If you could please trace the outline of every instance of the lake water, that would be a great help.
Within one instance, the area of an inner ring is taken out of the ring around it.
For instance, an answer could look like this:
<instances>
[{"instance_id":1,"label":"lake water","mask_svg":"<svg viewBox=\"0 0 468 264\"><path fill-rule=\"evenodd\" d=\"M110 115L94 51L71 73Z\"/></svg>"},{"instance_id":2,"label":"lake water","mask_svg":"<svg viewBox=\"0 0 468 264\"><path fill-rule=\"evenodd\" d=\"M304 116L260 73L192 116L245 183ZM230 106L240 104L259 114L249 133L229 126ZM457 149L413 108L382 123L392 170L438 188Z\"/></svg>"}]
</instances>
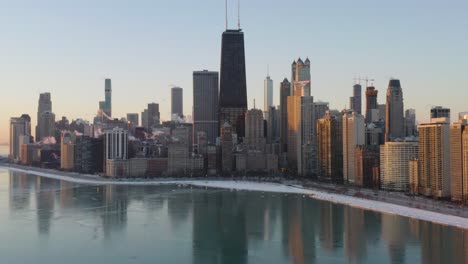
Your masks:
<instances>
[{"instance_id":1,"label":"lake water","mask_svg":"<svg viewBox=\"0 0 468 264\"><path fill-rule=\"evenodd\" d=\"M468 231L393 215L382 214L316 200L300 195L210 189L170 186L102 186L82 185L9 171L0 168L0 263L194 263L199 264L222 263L380 263L468 263Z\"/></svg>"}]
</instances>

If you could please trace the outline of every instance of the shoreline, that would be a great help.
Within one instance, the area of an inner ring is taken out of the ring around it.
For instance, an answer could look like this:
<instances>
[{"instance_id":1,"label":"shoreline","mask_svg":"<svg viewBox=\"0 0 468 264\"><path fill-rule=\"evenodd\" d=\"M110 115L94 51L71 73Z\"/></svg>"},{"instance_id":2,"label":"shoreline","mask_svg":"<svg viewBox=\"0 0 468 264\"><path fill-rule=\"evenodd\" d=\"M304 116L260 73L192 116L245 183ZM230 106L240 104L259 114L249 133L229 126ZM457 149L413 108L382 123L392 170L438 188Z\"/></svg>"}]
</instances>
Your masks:
<instances>
[{"instance_id":1,"label":"shoreline","mask_svg":"<svg viewBox=\"0 0 468 264\"><path fill-rule=\"evenodd\" d=\"M116 185L146 186L171 185L188 185L202 187L235 190L255 191L291 194L300 194L309 196L310 198L349 206L381 213L397 215L414 219L417 219L460 228L468 229L468 218L454 215L441 213L393 203L356 197L344 194L328 192L325 190L307 188L296 184L277 183L269 182L259 182L244 180L220 179L201 179L179 178L175 179L169 178L165 179L157 178L153 180L141 179L106 179L96 175L85 175L77 173L56 171L54 170L6 164L0 164L0 170L12 171L31 174L52 179L63 180L80 184L101 185L111 184Z\"/></svg>"}]
</instances>

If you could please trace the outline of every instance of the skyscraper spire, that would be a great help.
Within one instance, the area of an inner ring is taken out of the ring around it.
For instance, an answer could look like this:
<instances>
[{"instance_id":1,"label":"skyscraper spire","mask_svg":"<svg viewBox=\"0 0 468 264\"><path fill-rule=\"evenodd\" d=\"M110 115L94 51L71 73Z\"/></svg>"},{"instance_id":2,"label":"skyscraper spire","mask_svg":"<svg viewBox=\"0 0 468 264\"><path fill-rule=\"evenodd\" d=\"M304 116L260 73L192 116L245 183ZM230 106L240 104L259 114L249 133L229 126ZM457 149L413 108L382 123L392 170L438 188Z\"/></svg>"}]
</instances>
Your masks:
<instances>
[{"instance_id":1,"label":"skyscraper spire","mask_svg":"<svg viewBox=\"0 0 468 264\"><path fill-rule=\"evenodd\" d=\"M238 0L238 29L240 30L241 29L240 24L240 0Z\"/></svg>"},{"instance_id":2,"label":"skyscraper spire","mask_svg":"<svg viewBox=\"0 0 468 264\"><path fill-rule=\"evenodd\" d=\"M227 31L228 28L228 2L229 1L225 0L225 25Z\"/></svg>"}]
</instances>

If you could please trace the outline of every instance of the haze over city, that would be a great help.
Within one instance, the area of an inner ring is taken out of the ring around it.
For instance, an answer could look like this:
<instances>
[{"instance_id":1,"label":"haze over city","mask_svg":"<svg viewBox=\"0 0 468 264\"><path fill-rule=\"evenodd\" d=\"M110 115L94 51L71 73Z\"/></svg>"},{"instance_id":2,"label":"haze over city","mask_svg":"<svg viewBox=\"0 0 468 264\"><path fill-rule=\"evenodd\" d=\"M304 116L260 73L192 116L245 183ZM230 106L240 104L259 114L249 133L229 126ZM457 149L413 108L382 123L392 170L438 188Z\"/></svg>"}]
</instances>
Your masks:
<instances>
[{"instance_id":1,"label":"haze over city","mask_svg":"<svg viewBox=\"0 0 468 264\"><path fill-rule=\"evenodd\" d=\"M8 119L29 112L34 128L39 92L51 92L56 117L66 116L70 119L82 118L92 121L104 96L103 89L105 77L113 80L114 117L121 117L130 112L141 112L149 102L160 103L162 119L170 119L170 88L174 85L184 88L184 107L186 115L191 115L192 103L192 71L205 69L219 71L220 66L221 34L225 29L224 14L224 1L202 1L78 1L17 1L0 3L1 58L0 70L1 74L0 143L8 142ZM451 1L450 5L437 1L395 1L383 3L372 1L262 1L242 2L241 27L245 34L248 104L251 109L254 97L259 107L263 102L263 82L268 70L274 82L274 103L279 104L279 83L286 77L290 77L291 62L300 56L311 60L311 93L315 99L330 102L330 108L340 110L347 106L352 92L353 78L368 76L375 79L375 87L380 90L379 101L384 102L386 87L391 76L400 79L403 88L405 108L415 108L418 121L429 120L429 108L437 104L451 108L453 115L466 110L468 54L468 39L464 33L468 25L466 1ZM229 1L229 27L237 27L237 7L235 1Z\"/></svg>"}]
</instances>

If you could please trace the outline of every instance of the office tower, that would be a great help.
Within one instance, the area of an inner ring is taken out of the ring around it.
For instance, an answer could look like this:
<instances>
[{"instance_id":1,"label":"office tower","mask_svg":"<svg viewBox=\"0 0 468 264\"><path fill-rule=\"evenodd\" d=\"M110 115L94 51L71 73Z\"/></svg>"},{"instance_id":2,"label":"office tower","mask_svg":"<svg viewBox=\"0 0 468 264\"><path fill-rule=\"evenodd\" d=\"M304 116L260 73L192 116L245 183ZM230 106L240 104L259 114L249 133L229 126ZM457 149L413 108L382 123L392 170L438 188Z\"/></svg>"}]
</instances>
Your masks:
<instances>
[{"instance_id":1,"label":"office tower","mask_svg":"<svg viewBox=\"0 0 468 264\"><path fill-rule=\"evenodd\" d=\"M112 119L112 94L111 79L105 79L105 100L99 102L99 108L102 113L106 116L106 119Z\"/></svg>"},{"instance_id":2,"label":"office tower","mask_svg":"<svg viewBox=\"0 0 468 264\"><path fill-rule=\"evenodd\" d=\"M313 119L312 117L313 122L312 127L313 125L313 142L316 142L316 125L318 120L325 117L326 113L330 110L329 107L329 103L327 102L313 102Z\"/></svg>"},{"instance_id":3,"label":"office tower","mask_svg":"<svg viewBox=\"0 0 468 264\"><path fill-rule=\"evenodd\" d=\"M207 133L204 131L198 131L196 137L196 141L195 141L197 145L197 153L202 155L206 155L207 153L208 142L207 137Z\"/></svg>"},{"instance_id":4,"label":"office tower","mask_svg":"<svg viewBox=\"0 0 468 264\"><path fill-rule=\"evenodd\" d=\"M395 79L391 79L388 86L386 100L386 116L385 120L386 124L386 141L393 141L399 138L401 139L405 137L404 120L403 92L399 80Z\"/></svg>"},{"instance_id":5,"label":"office tower","mask_svg":"<svg viewBox=\"0 0 468 264\"><path fill-rule=\"evenodd\" d=\"M446 108L441 106L436 106L431 108L430 113L431 119L438 118L448 118L449 122L450 120L450 108Z\"/></svg>"},{"instance_id":6,"label":"office tower","mask_svg":"<svg viewBox=\"0 0 468 264\"><path fill-rule=\"evenodd\" d=\"M270 77L269 74L264 81L264 107L263 111L266 113L268 113L271 106L273 106L273 81Z\"/></svg>"},{"instance_id":7,"label":"office tower","mask_svg":"<svg viewBox=\"0 0 468 264\"><path fill-rule=\"evenodd\" d=\"M241 29L235 30L228 30L223 33L222 39L220 85L219 108L219 116L220 124L224 124L224 121L228 121L232 126L233 132L237 134L240 138L244 136L244 115L247 110L247 95L246 74L245 61L244 38L244 34Z\"/></svg>"},{"instance_id":8,"label":"office tower","mask_svg":"<svg viewBox=\"0 0 468 264\"><path fill-rule=\"evenodd\" d=\"M52 112L52 107L51 94L49 93L41 93L39 97L38 106L37 118L36 135L36 141L41 141L44 136L40 134L40 133L41 127L40 129L39 123L41 123L42 114L46 112Z\"/></svg>"},{"instance_id":9,"label":"office tower","mask_svg":"<svg viewBox=\"0 0 468 264\"><path fill-rule=\"evenodd\" d=\"M350 107L351 109L359 114L361 114L362 108L362 86L359 84L355 84L353 87L353 95L354 96L350 97Z\"/></svg>"},{"instance_id":10,"label":"office tower","mask_svg":"<svg viewBox=\"0 0 468 264\"><path fill-rule=\"evenodd\" d=\"M310 83L311 79L310 68L310 61L307 57L304 63L300 57L298 60L293 62L292 65L292 74L291 83L293 86L294 91L291 92L291 94L295 94L305 96L311 96L311 87ZM297 86L295 82L309 82L305 85L301 85Z\"/></svg>"},{"instance_id":11,"label":"office tower","mask_svg":"<svg viewBox=\"0 0 468 264\"><path fill-rule=\"evenodd\" d=\"M225 174L229 175L232 173L233 169L233 134L232 127L226 120L221 127L221 169L223 174Z\"/></svg>"},{"instance_id":12,"label":"office tower","mask_svg":"<svg viewBox=\"0 0 468 264\"><path fill-rule=\"evenodd\" d=\"M75 156L74 155L74 149L75 143L74 145L75 138L74 134L68 131L66 131L61 133L61 169L66 170L73 170L75 166L74 163Z\"/></svg>"},{"instance_id":13,"label":"office tower","mask_svg":"<svg viewBox=\"0 0 468 264\"><path fill-rule=\"evenodd\" d=\"M343 157L342 128L342 118L341 114L336 115L328 111L324 118L319 119L317 123L318 160L319 164L319 177L324 180L335 182L343 182Z\"/></svg>"},{"instance_id":14,"label":"office tower","mask_svg":"<svg viewBox=\"0 0 468 264\"><path fill-rule=\"evenodd\" d=\"M427 196L433 196L436 198L450 197L450 127L448 118L435 118L429 123L422 124L418 126L419 134L419 160L420 180L419 189L421 193Z\"/></svg>"},{"instance_id":15,"label":"office tower","mask_svg":"<svg viewBox=\"0 0 468 264\"><path fill-rule=\"evenodd\" d=\"M417 135L416 124L416 113L415 109L407 109L405 112L405 135L406 137L415 136Z\"/></svg>"},{"instance_id":16,"label":"office tower","mask_svg":"<svg viewBox=\"0 0 468 264\"><path fill-rule=\"evenodd\" d=\"M454 201L466 204L468 203L468 121L467 123L468 115L456 122L450 125L450 165L451 187L451 199Z\"/></svg>"},{"instance_id":17,"label":"office tower","mask_svg":"<svg viewBox=\"0 0 468 264\"><path fill-rule=\"evenodd\" d=\"M179 87L173 87L171 90L171 112L172 118L178 117L176 119L184 117L183 116L183 89Z\"/></svg>"},{"instance_id":18,"label":"office tower","mask_svg":"<svg viewBox=\"0 0 468 264\"><path fill-rule=\"evenodd\" d=\"M114 129L106 131L106 139L105 143L106 149L106 160L128 160L128 131L121 128L114 128Z\"/></svg>"},{"instance_id":19,"label":"office tower","mask_svg":"<svg viewBox=\"0 0 468 264\"><path fill-rule=\"evenodd\" d=\"M214 72L205 70L203 71L197 71L193 72L193 123L194 125L193 132L195 136L201 131L206 132L208 142L214 144L216 143L216 139L219 135L218 102L218 95L219 91L218 86L218 72Z\"/></svg>"},{"instance_id":20,"label":"office tower","mask_svg":"<svg viewBox=\"0 0 468 264\"><path fill-rule=\"evenodd\" d=\"M128 123L132 125L134 127L140 126L139 125L139 117L138 113L128 113L127 115L127 119Z\"/></svg>"},{"instance_id":21,"label":"office tower","mask_svg":"<svg viewBox=\"0 0 468 264\"><path fill-rule=\"evenodd\" d=\"M188 146L186 142L180 141L171 142L168 146L168 171L169 175L178 176L184 176L188 167L189 159L189 155Z\"/></svg>"},{"instance_id":22,"label":"office tower","mask_svg":"<svg viewBox=\"0 0 468 264\"><path fill-rule=\"evenodd\" d=\"M249 150L264 152L265 148L266 140L264 136L263 112L259 109L251 109L246 112L245 119L245 138L244 142Z\"/></svg>"},{"instance_id":23,"label":"office tower","mask_svg":"<svg viewBox=\"0 0 468 264\"><path fill-rule=\"evenodd\" d=\"M404 192L409 190L410 176L409 178L410 171L409 164L410 160L417 158L418 154L418 142L387 142L380 147L380 155L381 187L383 190L398 191L402 191Z\"/></svg>"},{"instance_id":24,"label":"office tower","mask_svg":"<svg viewBox=\"0 0 468 264\"><path fill-rule=\"evenodd\" d=\"M153 127L160 124L160 119L159 104L155 103L149 103L147 109L145 109L142 113L142 126L145 127L148 132L152 132Z\"/></svg>"},{"instance_id":25,"label":"office tower","mask_svg":"<svg viewBox=\"0 0 468 264\"><path fill-rule=\"evenodd\" d=\"M366 113L365 119L366 117L366 123L369 123L374 122L379 120L379 113L377 100L378 94L378 90L376 90L374 86L370 86L366 88Z\"/></svg>"},{"instance_id":26,"label":"office tower","mask_svg":"<svg viewBox=\"0 0 468 264\"><path fill-rule=\"evenodd\" d=\"M267 123L267 144L277 143L279 138L280 138L280 109L276 107L272 106L270 107L269 107Z\"/></svg>"},{"instance_id":27,"label":"office tower","mask_svg":"<svg viewBox=\"0 0 468 264\"><path fill-rule=\"evenodd\" d=\"M379 120L383 121L385 124L386 116L386 104L378 104L378 112Z\"/></svg>"},{"instance_id":28,"label":"office tower","mask_svg":"<svg viewBox=\"0 0 468 264\"><path fill-rule=\"evenodd\" d=\"M381 187L375 184L375 183L379 176L380 160L380 149L378 145L366 145L362 146L357 146L355 154L356 168L356 178L355 185L360 187L371 188L377 188Z\"/></svg>"},{"instance_id":29,"label":"office tower","mask_svg":"<svg viewBox=\"0 0 468 264\"><path fill-rule=\"evenodd\" d=\"M342 119L343 135L342 133L343 141L343 173L344 181L351 183L355 183L357 171L356 166L355 154L357 146L361 146L365 144L365 122L363 116L355 112L348 110L344 110Z\"/></svg>"},{"instance_id":30,"label":"office tower","mask_svg":"<svg viewBox=\"0 0 468 264\"><path fill-rule=\"evenodd\" d=\"M370 123L366 125L365 145L369 146L371 145L378 146L385 143L384 139L383 126L378 122L374 123Z\"/></svg>"},{"instance_id":31,"label":"office tower","mask_svg":"<svg viewBox=\"0 0 468 264\"><path fill-rule=\"evenodd\" d=\"M38 121L38 127L37 125L38 131L38 135L41 137L35 140L40 141L50 137L55 137L55 114L49 111L44 111L46 112L41 113L40 118Z\"/></svg>"},{"instance_id":32,"label":"office tower","mask_svg":"<svg viewBox=\"0 0 468 264\"><path fill-rule=\"evenodd\" d=\"M288 98L291 94L291 84L286 78L281 82L280 87L280 116L281 114L280 121L281 122L280 129L280 136L281 152L283 153L287 152L288 132L288 105L287 107Z\"/></svg>"},{"instance_id":33,"label":"office tower","mask_svg":"<svg viewBox=\"0 0 468 264\"><path fill-rule=\"evenodd\" d=\"M20 117L14 117L10 119L10 134L9 149L10 147L9 156L10 161L19 161L20 157L21 143L21 138L25 136L31 137L31 118L25 114Z\"/></svg>"}]
</instances>

